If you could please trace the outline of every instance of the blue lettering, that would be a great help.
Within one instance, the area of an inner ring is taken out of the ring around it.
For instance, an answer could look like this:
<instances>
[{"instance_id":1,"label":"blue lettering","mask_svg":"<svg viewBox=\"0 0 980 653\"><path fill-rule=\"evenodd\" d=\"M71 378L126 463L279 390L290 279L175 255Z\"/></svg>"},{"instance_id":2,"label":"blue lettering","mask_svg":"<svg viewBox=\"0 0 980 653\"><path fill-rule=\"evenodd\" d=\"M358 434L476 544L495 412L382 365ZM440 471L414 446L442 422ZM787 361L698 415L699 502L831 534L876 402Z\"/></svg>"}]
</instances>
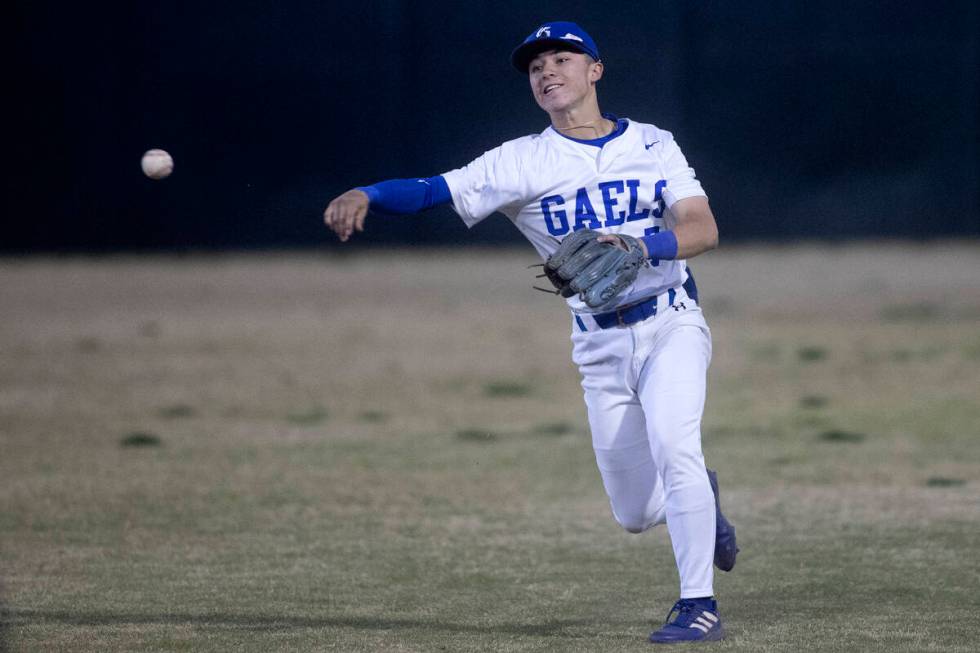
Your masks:
<instances>
[{"instance_id":1,"label":"blue lettering","mask_svg":"<svg viewBox=\"0 0 980 653\"><path fill-rule=\"evenodd\" d=\"M637 213L638 196L638 192L640 181L635 179L626 180L626 185L629 190L629 214L625 221L637 221L646 219L649 215L650 209L644 209Z\"/></svg>"},{"instance_id":2,"label":"blue lettering","mask_svg":"<svg viewBox=\"0 0 980 653\"><path fill-rule=\"evenodd\" d=\"M575 222L570 228L575 231L585 228L598 229L623 225L625 222L640 221L651 217L655 220L663 217L666 207L663 194L668 182L663 179L656 182L654 189L653 207L639 210L640 199L639 194L641 181L636 179L599 182L598 187L601 194L605 215L605 224L599 220L586 188L577 188L575 203ZM540 200L541 210L549 233L554 236L560 236L568 233L570 229L567 211L563 207L567 201L560 195L551 195ZM628 191L628 211L616 209L620 204L620 195L624 195Z\"/></svg>"},{"instance_id":3,"label":"blue lettering","mask_svg":"<svg viewBox=\"0 0 980 653\"><path fill-rule=\"evenodd\" d=\"M652 210L654 220L661 218L665 209L665 203L663 197L663 191L667 184L666 180L660 179L662 180L657 181L655 187L655 195L654 200L658 206Z\"/></svg>"},{"instance_id":4,"label":"blue lettering","mask_svg":"<svg viewBox=\"0 0 980 653\"><path fill-rule=\"evenodd\" d=\"M559 236L565 234L569 231L569 226L566 212L562 210L551 211L550 205L559 206L564 204L564 198L559 195L547 196L541 200L541 208L547 228L550 234L554 236ZM558 223L554 222L557 217Z\"/></svg>"},{"instance_id":5,"label":"blue lettering","mask_svg":"<svg viewBox=\"0 0 980 653\"><path fill-rule=\"evenodd\" d=\"M624 186L623 181L600 182L598 186L601 191L605 211L606 221L604 227L623 225L627 216L625 211L614 211L614 207L619 201L611 195L614 189L618 194L624 193Z\"/></svg>"},{"instance_id":6,"label":"blue lettering","mask_svg":"<svg viewBox=\"0 0 980 653\"><path fill-rule=\"evenodd\" d=\"M575 214L576 218L573 230L577 231L583 228L600 229L602 226L596 215L585 188L581 188L577 190Z\"/></svg>"}]
</instances>

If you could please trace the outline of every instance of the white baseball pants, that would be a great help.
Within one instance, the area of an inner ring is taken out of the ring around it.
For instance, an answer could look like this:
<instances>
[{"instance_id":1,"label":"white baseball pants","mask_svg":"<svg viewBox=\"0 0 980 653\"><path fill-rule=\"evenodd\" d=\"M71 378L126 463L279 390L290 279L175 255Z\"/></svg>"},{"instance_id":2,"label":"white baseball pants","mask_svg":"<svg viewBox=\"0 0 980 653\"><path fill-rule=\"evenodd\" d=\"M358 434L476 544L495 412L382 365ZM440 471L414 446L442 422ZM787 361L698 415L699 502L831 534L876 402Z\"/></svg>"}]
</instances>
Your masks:
<instances>
[{"instance_id":1,"label":"white baseball pants","mask_svg":"<svg viewBox=\"0 0 980 653\"><path fill-rule=\"evenodd\" d=\"M601 329L586 315L573 320L573 359L580 371L597 464L616 520L628 532L639 533L659 523L667 523L680 579L681 598L713 596L713 559L715 535L715 504L703 461L700 427L706 393L706 375L711 356L710 331L696 302L679 289L671 307L665 294L659 298L657 315L632 325Z\"/></svg>"}]
</instances>

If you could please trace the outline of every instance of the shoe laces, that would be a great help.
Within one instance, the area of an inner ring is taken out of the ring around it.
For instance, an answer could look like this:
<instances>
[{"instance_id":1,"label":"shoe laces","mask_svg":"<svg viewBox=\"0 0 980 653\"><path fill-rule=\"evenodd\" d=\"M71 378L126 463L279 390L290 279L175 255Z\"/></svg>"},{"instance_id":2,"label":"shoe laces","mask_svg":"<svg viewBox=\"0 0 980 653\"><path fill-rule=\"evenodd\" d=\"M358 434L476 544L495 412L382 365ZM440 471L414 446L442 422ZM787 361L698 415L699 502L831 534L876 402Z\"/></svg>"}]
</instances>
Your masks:
<instances>
[{"instance_id":1,"label":"shoe laces","mask_svg":"<svg viewBox=\"0 0 980 653\"><path fill-rule=\"evenodd\" d=\"M668 613L665 622L678 627L687 628L694 622L704 609L697 601L690 599L682 599L677 601ZM676 619L671 623L671 617L676 613L677 615Z\"/></svg>"}]
</instances>

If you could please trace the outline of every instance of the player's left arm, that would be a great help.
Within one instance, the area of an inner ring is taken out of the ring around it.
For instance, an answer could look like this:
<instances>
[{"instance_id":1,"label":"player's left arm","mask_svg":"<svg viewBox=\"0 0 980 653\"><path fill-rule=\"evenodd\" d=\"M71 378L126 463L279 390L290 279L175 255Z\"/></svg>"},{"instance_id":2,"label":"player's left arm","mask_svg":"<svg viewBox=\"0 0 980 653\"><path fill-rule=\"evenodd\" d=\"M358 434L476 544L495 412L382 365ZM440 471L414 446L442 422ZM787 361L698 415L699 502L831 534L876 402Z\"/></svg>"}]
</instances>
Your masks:
<instances>
[{"instance_id":1,"label":"player's left arm","mask_svg":"<svg viewBox=\"0 0 980 653\"><path fill-rule=\"evenodd\" d=\"M661 130L658 134L662 142L659 146L666 182L663 192L663 198L673 219L666 221L670 228L646 235L638 239L647 258L660 260L683 259L694 257L718 246L718 229L707 199L695 174L672 134Z\"/></svg>"},{"instance_id":2,"label":"player's left arm","mask_svg":"<svg viewBox=\"0 0 980 653\"><path fill-rule=\"evenodd\" d=\"M673 258L686 259L696 256L717 247L719 238L717 225L706 196L693 196L676 201L670 210L675 219L675 225L667 233L672 233L676 241L677 251ZM648 244L641 240L646 249Z\"/></svg>"},{"instance_id":3,"label":"player's left arm","mask_svg":"<svg viewBox=\"0 0 980 653\"><path fill-rule=\"evenodd\" d=\"M693 196L676 201L671 208L675 223L672 229L641 237L637 240L646 258L661 259L688 259L718 247L718 232L716 221L705 196ZM617 235L603 235L597 241L614 243L628 250Z\"/></svg>"}]
</instances>

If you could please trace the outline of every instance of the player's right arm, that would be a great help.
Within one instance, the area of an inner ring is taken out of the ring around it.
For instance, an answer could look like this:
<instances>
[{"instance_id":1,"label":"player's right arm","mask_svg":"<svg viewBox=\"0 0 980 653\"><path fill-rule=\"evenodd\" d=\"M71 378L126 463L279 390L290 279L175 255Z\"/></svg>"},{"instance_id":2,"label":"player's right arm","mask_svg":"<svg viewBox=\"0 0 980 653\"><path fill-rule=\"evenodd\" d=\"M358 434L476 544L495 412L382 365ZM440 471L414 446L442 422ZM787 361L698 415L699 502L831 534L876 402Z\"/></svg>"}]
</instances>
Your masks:
<instances>
[{"instance_id":1,"label":"player's right arm","mask_svg":"<svg viewBox=\"0 0 980 653\"><path fill-rule=\"evenodd\" d=\"M355 188L345 192L331 201L324 212L324 223L336 233L341 241L347 241L354 230L363 231L364 221L370 205L369 196L362 190Z\"/></svg>"},{"instance_id":2,"label":"player's right arm","mask_svg":"<svg viewBox=\"0 0 980 653\"><path fill-rule=\"evenodd\" d=\"M464 167L430 178L396 179L350 190L331 201L324 213L324 222L337 234L341 241L347 241L354 231L363 231L367 211L400 215L416 213L438 205L452 203L454 209L468 226L472 226L502 207L525 200L530 195L527 189L528 177L522 174L521 153L534 145L530 136L505 143L485 153Z\"/></svg>"},{"instance_id":3,"label":"player's right arm","mask_svg":"<svg viewBox=\"0 0 980 653\"><path fill-rule=\"evenodd\" d=\"M337 234L341 241L347 241L354 231L363 231L365 219L369 209L380 213L397 215L414 214L437 205L450 202L452 198L447 183L442 176L428 178L398 179L385 181L369 186L354 188L342 194L330 202L324 213L324 223Z\"/></svg>"}]
</instances>

